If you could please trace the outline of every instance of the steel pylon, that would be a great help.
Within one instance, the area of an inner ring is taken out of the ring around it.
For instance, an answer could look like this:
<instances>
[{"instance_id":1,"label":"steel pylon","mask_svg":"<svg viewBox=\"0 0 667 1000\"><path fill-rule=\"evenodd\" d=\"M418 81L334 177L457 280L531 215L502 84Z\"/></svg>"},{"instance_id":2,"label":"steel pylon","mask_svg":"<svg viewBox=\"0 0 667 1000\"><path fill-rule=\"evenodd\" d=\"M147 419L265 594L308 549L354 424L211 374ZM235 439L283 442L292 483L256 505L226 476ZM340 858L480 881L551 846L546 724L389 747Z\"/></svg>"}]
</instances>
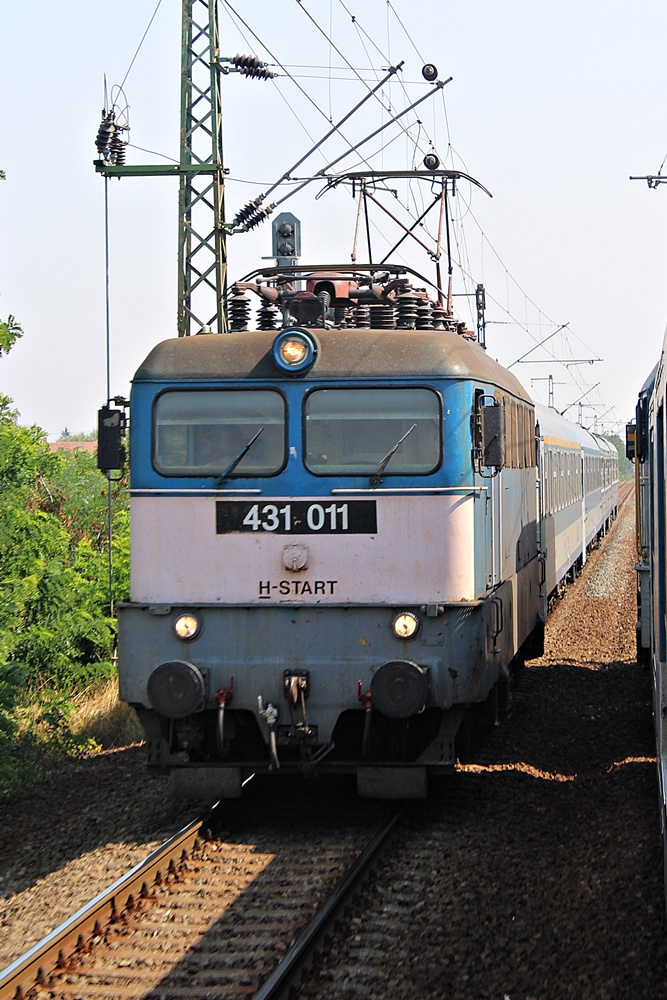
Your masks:
<instances>
[{"instance_id":1,"label":"steel pylon","mask_svg":"<svg viewBox=\"0 0 667 1000\"><path fill-rule=\"evenodd\" d=\"M223 165L220 81L222 74L231 70L220 63L217 0L182 0L180 154L179 163L154 165L125 165L126 126L117 122L114 108L105 111L96 141L99 157L94 163L96 170L106 177L145 176L179 176L179 264L177 322L179 336L188 336L206 328L218 333L227 333L225 302L227 261L224 222L224 169Z\"/></svg>"},{"instance_id":2,"label":"steel pylon","mask_svg":"<svg viewBox=\"0 0 667 1000\"><path fill-rule=\"evenodd\" d=\"M213 332L227 333L225 305L226 293L227 259L224 226L224 176L222 142L221 79L217 0L183 0L182 11L181 129L180 173L179 219L178 335L187 336L207 327Z\"/></svg>"}]
</instances>

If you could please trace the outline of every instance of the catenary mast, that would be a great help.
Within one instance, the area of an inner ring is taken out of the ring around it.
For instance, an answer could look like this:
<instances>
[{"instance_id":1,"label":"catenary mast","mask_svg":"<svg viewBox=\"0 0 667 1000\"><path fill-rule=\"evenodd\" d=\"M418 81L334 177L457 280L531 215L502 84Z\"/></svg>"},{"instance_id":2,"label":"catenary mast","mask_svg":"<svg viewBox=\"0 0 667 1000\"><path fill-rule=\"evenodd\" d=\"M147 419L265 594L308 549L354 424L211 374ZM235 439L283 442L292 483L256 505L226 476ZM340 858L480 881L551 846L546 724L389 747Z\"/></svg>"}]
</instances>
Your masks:
<instances>
[{"instance_id":1,"label":"catenary mast","mask_svg":"<svg viewBox=\"0 0 667 1000\"><path fill-rule=\"evenodd\" d=\"M215 332L227 333L225 306L227 261L224 225L224 169L223 165L220 81L221 76L217 0L183 0L182 17L181 120L179 222L178 336L187 336L206 326Z\"/></svg>"},{"instance_id":2,"label":"catenary mast","mask_svg":"<svg viewBox=\"0 0 667 1000\"><path fill-rule=\"evenodd\" d=\"M96 140L99 157L95 162L96 170L106 178L132 176L179 176L179 219L178 336L189 336L203 329L225 334L228 328L225 308L227 260L224 209L224 174L222 140L221 76L233 72L264 80L274 75L257 58L237 55L231 58L220 57L217 0L182 0L180 151L178 164L125 165L128 127L117 120L115 108L105 109Z\"/></svg>"}]
</instances>

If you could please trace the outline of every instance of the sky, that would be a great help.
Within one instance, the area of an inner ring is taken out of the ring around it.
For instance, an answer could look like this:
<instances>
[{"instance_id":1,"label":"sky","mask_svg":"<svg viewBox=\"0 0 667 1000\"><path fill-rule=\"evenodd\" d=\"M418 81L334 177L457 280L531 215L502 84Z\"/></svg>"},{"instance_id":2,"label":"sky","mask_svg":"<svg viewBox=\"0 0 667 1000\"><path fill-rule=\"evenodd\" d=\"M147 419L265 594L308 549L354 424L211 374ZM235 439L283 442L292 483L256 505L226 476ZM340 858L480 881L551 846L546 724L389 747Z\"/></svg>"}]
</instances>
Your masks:
<instances>
[{"instance_id":1,"label":"sky","mask_svg":"<svg viewBox=\"0 0 667 1000\"><path fill-rule=\"evenodd\" d=\"M276 180L367 92L387 65L405 62L398 80L384 91L384 106L372 99L341 131L352 144L428 90L420 71L425 61L436 64L440 80L453 79L405 119L406 133L394 127L363 149L374 168L420 165L424 152L433 147L444 166L473 175L492 195L461 181L451 205L455 308L471 323L470 294L477 282L485 283L488 352L511 368L537 400L547 402L550 375L556 408L576 419L578 396L584 425L618 433L632 416L638 391L659 357L667 315L667 184L654 190L629 175L657 174L667 152L667 4L654 0L635 6L619 0L316 0L219 0L221 54L250 53L265 59L280 73L274 81L252 81L231 73L222 82L227 217ZM127 163L163 163L178 158L181 3L170 0L116 0L110 7L91 0L36 0L23 4L0 2L3 63L0 84L0 204L0 320L15 315L25 335L0 362L0 391L12 398L24 424L39 424L53 441L62 431L90 431L106 398L105 180L94 171L95 143L106 92L123 82L131 126ZM111 395L127 395L133 372L156 343L176 334L178 219L178 181L160 177L108 181ZM357 211L346 189L325 192L317 180L281 206L302 220L302 262L349 261ZM272 250L269 222L249 234L230 236L227 247L231 280L262 266ZM348 147L337 136L295 172L310 177ZM397 185L396 204L425 205L430 187ZM372 233L376 252L396 241L396 232L377 219ZM433 278L433 263L420 249L406 251L405 262ZM361 168L360 157L351 154L340 167ZM532 349L552 332L546 348Z\"/></svg>"}]
</instances>

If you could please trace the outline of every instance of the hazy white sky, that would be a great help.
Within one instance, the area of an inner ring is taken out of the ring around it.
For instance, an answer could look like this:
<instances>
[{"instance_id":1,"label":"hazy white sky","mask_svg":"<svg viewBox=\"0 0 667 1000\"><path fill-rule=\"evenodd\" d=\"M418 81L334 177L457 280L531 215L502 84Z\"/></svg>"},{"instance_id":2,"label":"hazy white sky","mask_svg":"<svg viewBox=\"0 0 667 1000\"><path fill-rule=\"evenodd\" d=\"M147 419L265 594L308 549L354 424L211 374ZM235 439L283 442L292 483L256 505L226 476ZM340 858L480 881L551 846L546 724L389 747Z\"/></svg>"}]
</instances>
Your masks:
<instances>
[{"instance_id":1,"label":"hazy white sky","mask_svg":"<svg viewBox=\"0 0 667 1000\"><path fill-rule=\"evenodd\" d=\"M667 152L667 3L651 0L637 6L614 0L329 0L220 0L222 54L252 51L285 64L325 114L318 114L292 80L282 76L272 83L225 77L223 93L228 216L266 187L305 152L327 129L327 117L340 118L364 93L341 61L303 11L309 12L355 68L366 70L405 60L405 90L396 83L389 94L396 110L423 93L422 62L436 63L440 79L453 78L439 97L420 106L420 123L372 162L404 166L432 140L445 166L457 166L482 181L494 199L462 183L454 207L455 254L470 278L455 267L455 292L464 293L480 280L486 285L489 352L508 365L559 324L568 324L566 341L559 335L550 342L558 357L604 359L600 364L565 367L553 361L513 369L537 398L546 403L546 377L553 375L559 410L580 396L583 386L601 385L586 398L585 424L597 417L603 426L632 417L637 392L658 357L667 314L664 280L667 261L667 185L653 192L628 176L657 172ZM3 67L0 76L0 165L8 178L0 184L0 319L15 314L26 335L0 363L0 390L13 398L24 423L38 423L54 438L66 425L71 431L92 429L105 396L104 181L92 168L106 72L109 89L123 80L158 0L118 0L111 6L88 0L0 4ZM155 343L176 333L177 182L171 178L109 181L112 394L127 394L132 373ZM125 85L133 144L177 159L179 130L180 2L163 0ZM355 215L351 199L341 191L313 200L319 184L284 206L302 218L303 257L316 263L349 259ZM248 237L234 236L228 243L230 277L240 277L272 252L270 226L267 222ZM371 104L344 132L354 142L387 118ZM344 147L333 144L298 171L318 170ZM127 152L130 163L166 162L136 149ZM242 17L262 42L237 26L229 7ZM429 260L411 255L410 263L431 274ZM468 319L467 299L460 298L456 307Z\"/></svg>"}]
</instances>

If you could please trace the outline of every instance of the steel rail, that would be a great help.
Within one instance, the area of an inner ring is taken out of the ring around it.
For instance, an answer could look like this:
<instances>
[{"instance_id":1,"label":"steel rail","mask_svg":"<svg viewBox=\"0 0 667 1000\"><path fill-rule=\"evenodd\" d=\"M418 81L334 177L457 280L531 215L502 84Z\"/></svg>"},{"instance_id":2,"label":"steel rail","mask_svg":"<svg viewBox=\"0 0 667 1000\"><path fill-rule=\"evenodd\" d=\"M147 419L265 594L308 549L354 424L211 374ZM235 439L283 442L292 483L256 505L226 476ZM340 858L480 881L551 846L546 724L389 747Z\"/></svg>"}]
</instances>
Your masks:
<instances>
[{"instance_id":1,"label":"steel rail","mask_svg":"<svg viewBox=\"0 0 667 1000\"><path fill-rule=\"evenodd\" d=\"M254 996L252 1000L286 1000L292 985L296 982L302 971L309 962L317 945L345 907L378 856L380 850L400 818L402 812L400 808L374 835L360 854L348 868L325 901L288 951L274 971Z\"/></svg>"},{"instance_id":2,"label":"steel rail","mask_svg":"<svg viewBox=\"0 0 667 1000\"><path fill-rule=\"evenodd\" d=\"M154 883L159 872L166 875L170 865L180 861L184 853L192 847L203 825L209 821L218 803L205 814L194 820L76 912L3 970L0 970L0 1000L21 1000L34 986L45 984L50 973L79 946L86 935L102 932L103 928L116 921L122 912L142 891L143 887Z\"/></svg>"},{"instance_id":3,"label":"steel rail","mask_svg":"<svg viewBox=\"0 0 667 1000\"><path fill-rule=\"evenodd\" d=\"M618 508L620 509L627 500L634 494L634 483L632 479L628 481L619 481L619 497Z\"/></svg>"}]
</instances>

